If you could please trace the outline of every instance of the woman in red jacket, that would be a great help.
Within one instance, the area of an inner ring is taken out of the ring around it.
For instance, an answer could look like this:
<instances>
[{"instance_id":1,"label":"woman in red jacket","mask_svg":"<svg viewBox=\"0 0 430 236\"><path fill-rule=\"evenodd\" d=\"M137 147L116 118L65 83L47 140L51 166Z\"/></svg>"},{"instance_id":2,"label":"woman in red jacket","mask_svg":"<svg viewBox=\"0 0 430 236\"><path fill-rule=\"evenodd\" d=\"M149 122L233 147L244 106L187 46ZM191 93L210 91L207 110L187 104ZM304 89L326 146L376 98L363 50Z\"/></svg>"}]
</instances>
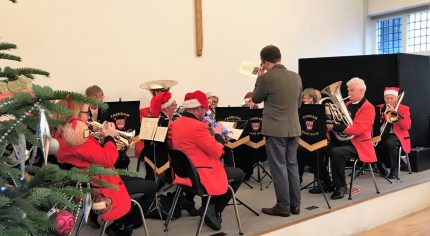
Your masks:
<instances>
[{"instance_id":1,"label":"woman in red jacket","mask_svg":"<svg viewBox=\"0 0 430 236\"><path fill-rule=\"evenodd\" d=\"M58 140L60 146L59 150L56 154L57 160L60 164L68 164L79 168L84 171L92 164L97 164L107 168L113 169L118 157L118 153L114 139L116 132L115 125L110 122L104 122L101 131L104 136L104 146L100 145L96 139L89 135L88 127L85 122L88 120L89 104L82 104L78 116L80 118L73 118L62 128L62 136ZM120 176L98 176L97 178L115 185L117 189L102 188L92 182L92 186L97 189L101 197L94 197L97 199L105 199L106 208L99 211L102 220L107 221L114 221L105 232L109 235L131 235L133 229L141 225L140 215L130 211L130 198L129 194L140 193L144 194L142 198L138 200L146 211L154 198L156 189L155 183L135 177L125 177L124 182ZM98 222L92 222L94 225Z\"/></svg>"}]
</instances>

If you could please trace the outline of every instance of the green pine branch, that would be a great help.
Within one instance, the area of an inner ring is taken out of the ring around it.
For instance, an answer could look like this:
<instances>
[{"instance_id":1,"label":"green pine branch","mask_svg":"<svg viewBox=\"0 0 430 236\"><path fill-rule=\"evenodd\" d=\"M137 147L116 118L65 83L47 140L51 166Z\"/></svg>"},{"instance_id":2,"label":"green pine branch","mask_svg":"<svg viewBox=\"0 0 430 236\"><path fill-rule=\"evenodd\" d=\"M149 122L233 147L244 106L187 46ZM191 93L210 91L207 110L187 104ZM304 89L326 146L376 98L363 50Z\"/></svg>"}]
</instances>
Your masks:
<instances>
[{"instance_id":1,"label":"green pine branch","mask_svg":"<svg viewBox=\"0 0 430 236\"><path fill-rule=\"evenodd\" d=\"M10 54L4 53L0 53L0 60L3 59L8 60L21 61L21 58L17 56Z\"/></svg>"},{"instance_id":2,"label":"green pine branch","mask_svg":"<svg viewBox=\"0 0 430 236\"><path fill-rule=\"evenodd\" d=\"M19 76L23 75L29 78L33 79L35 78L34 75L42 75L47 77L49 76L49 72L43 70L32 68L16 68L6 67L2 70L0 70L0 78L6 78L9 80L14 80L18 79Z\"/></svg>"},{"instance_id":3,"label":"green pine branch","mask_svg":"<svg viewBox=\"0 0 430 236\"><path fill-rule=\"evenodd\" d=\"M0 51L5 50L15 49L17 48L16 44L4 42L0 42Z\"/></svg>"}]
</instances>

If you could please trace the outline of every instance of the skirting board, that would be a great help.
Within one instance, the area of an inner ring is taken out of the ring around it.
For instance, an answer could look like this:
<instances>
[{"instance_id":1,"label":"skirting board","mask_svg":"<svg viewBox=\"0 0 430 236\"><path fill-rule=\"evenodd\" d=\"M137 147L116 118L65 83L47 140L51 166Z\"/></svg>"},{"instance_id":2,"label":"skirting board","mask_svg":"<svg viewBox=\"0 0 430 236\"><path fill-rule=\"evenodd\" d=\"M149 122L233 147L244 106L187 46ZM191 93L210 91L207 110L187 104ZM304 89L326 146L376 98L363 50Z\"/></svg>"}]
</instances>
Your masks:
<instances>
[{"instance_id":1,"label":"skirting board","mask_svg":"<svg viewBox=\"0 0 430 236\"><path fill-rule=\"evenodd\" d=\"M430 206L430 182L424 182L409 187L373 197L333 210L328 210L319 214L309 217L305 219L282 226L263 232L259 235L282 236L286 235L291 236L312 236L331 235L335 236L340 235L354 235L358 233L364 232L379 226Z\"/></svg>"}]
</instances>

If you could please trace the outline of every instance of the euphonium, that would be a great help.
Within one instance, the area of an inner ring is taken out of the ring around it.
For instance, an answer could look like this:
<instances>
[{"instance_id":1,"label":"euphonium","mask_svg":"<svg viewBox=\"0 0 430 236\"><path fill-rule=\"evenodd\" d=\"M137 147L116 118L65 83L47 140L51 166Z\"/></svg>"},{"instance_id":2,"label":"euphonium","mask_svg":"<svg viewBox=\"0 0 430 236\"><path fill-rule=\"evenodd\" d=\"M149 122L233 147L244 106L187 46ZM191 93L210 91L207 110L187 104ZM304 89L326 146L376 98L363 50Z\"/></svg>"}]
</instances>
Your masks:
<instances>
[{"instance_id":1,"label":"euphonium","mask_svg":"<svg viewBox=\"0 0 430 236\"><path fill-rule=\"evenodd\" d=\"M324 104L325 100L330 100L330 102L326 102L325 104L328 109L328 114L326 111L326 114L331 121L335 124L343 124L347 126L352 125L353 121L347 109L340 91L340 86L341 88L342 81L338 81L331 84L323 89L321 93L329 96L320 100L318 104ZM351 140L354 136L352 135L345 135L341 133L333 131L336 138L341 141Z\"/></svg>"},{"instance_id":2,"label":"euphonium","mask_svg":"<svg viewBox=\"0 0 430 236\"><path fill-rule=\"evenodd\" d=\"M126 132L117 130L117 131L114 137L113 137L118 151L126 151L132 143L133 141L132 139L135 135L135 131L130 132ZM98 122L94 121L88 121L87 124L89 128L90 132L90 136L91 135L101 144L103 144L104 140L104 136L101 130L103 126L103 125Z\"/></svg>"}]
</instances>

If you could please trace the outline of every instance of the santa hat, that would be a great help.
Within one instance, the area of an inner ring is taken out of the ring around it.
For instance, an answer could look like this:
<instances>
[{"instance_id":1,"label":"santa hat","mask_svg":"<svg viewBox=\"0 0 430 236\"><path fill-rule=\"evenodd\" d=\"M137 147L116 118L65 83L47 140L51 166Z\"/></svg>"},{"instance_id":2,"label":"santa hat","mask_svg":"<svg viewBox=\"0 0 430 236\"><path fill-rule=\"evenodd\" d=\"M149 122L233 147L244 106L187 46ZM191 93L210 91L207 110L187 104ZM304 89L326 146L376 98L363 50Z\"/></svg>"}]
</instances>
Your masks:
<instances>
[{"instance_id":1,"label":"santa hat","mask_svg":"<svg viewBox=\"0 0 430 236\"><path fill-rule=\"evenodd\" d=\"M393 95L398 96L400 89L397 87L385 87L384 92L384 96L387 95Z\"/></svg>"},{"instance_id":2,"label":"santa hat","mask_svg":"<svg viewBox=\"0 0 430 236\"><path fill-rule=\"evenodd\" d=\"M165 109L171 105L175 100L175 99L170 92L161 92L152 98L150 106L151 112L151 116L156 117L158 117L161 110L164 109Z\"/></svg>"},{"instance_id":3,"label":"santa hat","mask_svg":"<svg viewBox=\"0 0 430 236\"><path fill-rule=\"evenodd\" d=\"M196 108L201 106L205 107L206 110L209 110L209 107L207 99L206 94L198 90L196 91L191 93L187 93L185 96L184 101L182 105L185 108Z\"/></svg>"}]
</instances>

